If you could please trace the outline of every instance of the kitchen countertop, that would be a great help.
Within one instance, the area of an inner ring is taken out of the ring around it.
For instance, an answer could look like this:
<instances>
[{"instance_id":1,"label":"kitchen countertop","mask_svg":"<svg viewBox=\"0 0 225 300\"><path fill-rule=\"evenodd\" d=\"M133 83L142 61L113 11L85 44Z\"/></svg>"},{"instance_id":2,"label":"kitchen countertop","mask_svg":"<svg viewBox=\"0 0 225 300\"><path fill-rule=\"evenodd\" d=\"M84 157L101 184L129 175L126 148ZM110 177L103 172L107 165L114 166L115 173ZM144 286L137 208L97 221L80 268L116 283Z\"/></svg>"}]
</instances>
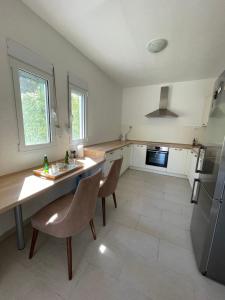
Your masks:
<instances>
[{"instance_id":1,"label":"kitchen countertop","mask_svg":"<svg viewBox=\"0 0 225 300\"><path fill-rule=\"evenodd\" d=\"M115 141L111 141L97 144L85 147L85 153L88 154L96 155L101 153L102 154L118 149L124 146L132 144L136 144L154 146L163 146L175 148L194 149L193 150L199 146L194 146L190 144L181 144L177 143L161 142L146 141L134 140L128 140L124 142L123 142L119 140L113 140Z\"/></svg>"},{"instance_id":2,"label":"kitchen countertop","mask_svg":"<svg viewBox=\"0 0 225 300\"><path fill-rule=\"evenodd\" d=\"M83 167L79 169L65 175L55 180L51 180L41 177L37 176L33 174L33 169L26 170L15 173L4 175L0 177L0 214L23 203L33 199L39 195L43 194L47 191L54 188L58 184L70 179L78 176L104 163L105 158L100 156L98 157L85 157L82 159L78 159L79 162L83 164Z\"/></svg>"}]
</instances>

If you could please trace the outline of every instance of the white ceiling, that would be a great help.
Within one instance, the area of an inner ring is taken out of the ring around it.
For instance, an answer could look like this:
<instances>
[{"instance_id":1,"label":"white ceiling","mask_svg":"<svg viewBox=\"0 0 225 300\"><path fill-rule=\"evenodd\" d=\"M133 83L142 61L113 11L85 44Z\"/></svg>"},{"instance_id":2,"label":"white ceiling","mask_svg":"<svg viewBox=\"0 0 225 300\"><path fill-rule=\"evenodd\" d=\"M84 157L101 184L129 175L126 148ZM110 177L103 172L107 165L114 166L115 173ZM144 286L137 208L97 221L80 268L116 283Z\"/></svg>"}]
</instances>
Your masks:
<instances>
[{"instance_id":1,"label":"white ceiling","mask_svg":"<svg viewBox=\"0 0 225 300\"><path fill-rule=\"evenodd\" d=\"M225 67L225 0L219 0L47 0L21 0L54 28L98 66L123 86L132 86L166 82L191 80L218 76ZM168 39L169 45L163 52L156 54L147 53L146 46L148 40L161 37Z\"/></svg>"}]
</instances>

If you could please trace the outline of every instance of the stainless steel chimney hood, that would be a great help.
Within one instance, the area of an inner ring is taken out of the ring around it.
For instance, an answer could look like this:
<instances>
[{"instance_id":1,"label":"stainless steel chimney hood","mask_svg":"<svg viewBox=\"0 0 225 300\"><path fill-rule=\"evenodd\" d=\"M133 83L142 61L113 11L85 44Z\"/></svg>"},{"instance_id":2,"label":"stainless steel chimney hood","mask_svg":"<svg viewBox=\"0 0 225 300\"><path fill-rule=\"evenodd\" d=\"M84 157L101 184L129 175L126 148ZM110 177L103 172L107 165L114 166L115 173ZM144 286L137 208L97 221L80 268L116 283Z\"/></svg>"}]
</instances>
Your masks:
<instances>
[{"instance_id":1,"label":"stainless steel chimney hood","mask_svg":"<svg viewBox=\"0 0 225 300\"><path fill-rule=\"evenodd\" d=\"M146 115L144 115L148 118L167 118L165 117L174 118L179 116L176 113L172 112L171 111L167 109L168 103L168 99L169 87L167 86L163 86L162 88L161 86L160 98L159 109L156 110Z\"/></svg>"}]
</instances>

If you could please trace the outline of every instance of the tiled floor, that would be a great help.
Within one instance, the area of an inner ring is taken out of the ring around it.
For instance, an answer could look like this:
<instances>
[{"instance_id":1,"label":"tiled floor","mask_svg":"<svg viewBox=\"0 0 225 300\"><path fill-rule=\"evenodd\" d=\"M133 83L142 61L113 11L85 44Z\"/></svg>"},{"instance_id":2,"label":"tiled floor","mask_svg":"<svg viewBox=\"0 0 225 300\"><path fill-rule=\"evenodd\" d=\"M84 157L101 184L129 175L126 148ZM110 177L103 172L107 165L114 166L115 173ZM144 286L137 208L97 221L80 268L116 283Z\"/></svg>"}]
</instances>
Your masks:
<instances>
[{"instance_id":1,"label":"tiled floor","mask_svg":"<svg viewBox=\"0 0 225 300\"><path fill-rule=\"evenodd\" d=\"M74 277L70 283L67 279L66 250L65 241L40 235L36 254L30 262L27 257L30 243L31 231L29 225L26 230L26 235L29 240L24 251L16 251L15 246L15 235L0 244L0 300L23 299L43 299L110 300L225 300L225 287L200 275L196 267L191 245L189 229L192 207L189 203L191 191L187 180L131 170L129 170L120 179L117 192L118 208L114 209L112 199L107 199L107 225L104 229L101 225L101 206L99 200L97 208L96 223L98 238L93 242L89 229L73 239L73 267Z\"/></svg>"}]
</instances>

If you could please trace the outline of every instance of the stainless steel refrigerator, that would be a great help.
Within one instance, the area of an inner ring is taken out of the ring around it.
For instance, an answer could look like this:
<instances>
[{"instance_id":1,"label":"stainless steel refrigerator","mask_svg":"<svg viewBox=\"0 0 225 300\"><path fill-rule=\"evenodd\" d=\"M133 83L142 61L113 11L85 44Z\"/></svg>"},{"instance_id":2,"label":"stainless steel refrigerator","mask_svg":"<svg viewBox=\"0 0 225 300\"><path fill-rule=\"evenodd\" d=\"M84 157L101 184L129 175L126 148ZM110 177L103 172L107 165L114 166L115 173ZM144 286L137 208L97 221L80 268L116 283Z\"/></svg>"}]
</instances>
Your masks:
<instances>
[{"instance_id":1,"label":"stainless steel refrigerator","mask_svg":"<svg viewBox=\"0 0 225 300\"><path fill-rule=\"evenodd\" d=\"M191 223L191 233L192 243L198 267L201 273L217 281L225 284L225 191L225 147L224 143L225 131L225 70L218 79L215 84L210 114L209 121L204 133L203 144L199 152L198 160L196 170L199 174L199 179L195 179L193 188L191 201L194 205ZM198 163L202 161L201 167Z\"/></svg>"}]
</instances>

